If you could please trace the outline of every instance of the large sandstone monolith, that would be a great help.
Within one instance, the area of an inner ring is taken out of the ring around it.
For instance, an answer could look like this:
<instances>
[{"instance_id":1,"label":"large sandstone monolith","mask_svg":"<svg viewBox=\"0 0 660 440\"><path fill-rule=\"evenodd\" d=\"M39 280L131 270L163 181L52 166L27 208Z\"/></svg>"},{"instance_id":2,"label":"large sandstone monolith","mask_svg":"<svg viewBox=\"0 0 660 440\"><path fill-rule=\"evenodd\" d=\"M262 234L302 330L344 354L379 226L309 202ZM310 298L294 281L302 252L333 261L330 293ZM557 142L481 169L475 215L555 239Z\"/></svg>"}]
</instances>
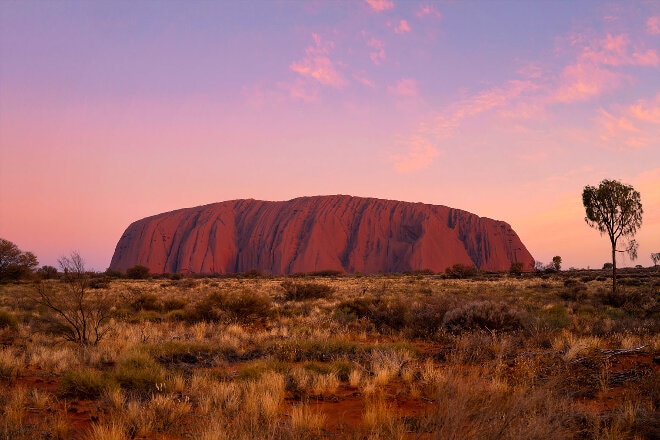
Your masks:
<instances>
[{"instance_id":1,"label":"large sandstone monolith","mask_svg":"<svg viewBox=\"0 0 660 440\"><path fill-rule=\"evenodd\" d=\"M235 273L256 270L263 273L284 274L330 270L352 273L400 272L427 269L439 272L456 263L472 265L480 269L497 271L508 270L513 262L522 262L525 269L533 268L534 260L509 224L444 206L338 195L295 198L289 201L274 202L251 200L234 200L159 214L136 221L127 228L117 245L109 268L122 271L137 264L147 266L152 273Z\"/></svg>"}]
</instances>

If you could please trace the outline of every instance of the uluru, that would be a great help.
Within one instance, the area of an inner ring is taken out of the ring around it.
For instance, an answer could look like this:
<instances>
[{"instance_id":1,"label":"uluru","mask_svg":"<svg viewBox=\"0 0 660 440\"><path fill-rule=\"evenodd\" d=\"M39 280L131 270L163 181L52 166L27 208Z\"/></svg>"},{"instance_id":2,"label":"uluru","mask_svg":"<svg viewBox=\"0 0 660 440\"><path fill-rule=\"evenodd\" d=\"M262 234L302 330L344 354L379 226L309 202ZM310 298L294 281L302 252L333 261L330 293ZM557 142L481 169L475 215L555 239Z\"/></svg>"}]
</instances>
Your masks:
<instances>
[{"instance_id":1,"label":"uluru","mask_svg":"<svg viewBox=\"0 0 660 440\"><path fill-rule=\"evenodd\" d=\"M220 274L256 271L278 275L329 270L351 273L402 272L420 270L440 272L457 263L473 266L482 270L497 271L508 270L514 262L522 263L524 269L532 269L534 259L509 224L445 206L339 195L296 198L288 201L233 200L157 214L134 222L128 226L117 244L110 266L111 270L123 271L135 265L147 266L152 273L189 273Z\"/></svg>"}]
</instances>

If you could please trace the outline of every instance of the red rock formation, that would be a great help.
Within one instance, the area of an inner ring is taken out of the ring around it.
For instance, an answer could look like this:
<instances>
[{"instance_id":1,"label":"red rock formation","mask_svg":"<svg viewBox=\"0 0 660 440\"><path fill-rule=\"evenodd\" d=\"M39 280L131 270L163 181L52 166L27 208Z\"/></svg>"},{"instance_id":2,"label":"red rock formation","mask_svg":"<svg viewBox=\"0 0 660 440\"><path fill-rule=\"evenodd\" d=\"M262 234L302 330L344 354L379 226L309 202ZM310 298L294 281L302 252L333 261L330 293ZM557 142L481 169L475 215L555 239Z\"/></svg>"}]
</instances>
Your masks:
<instances>
[{"instance_id":1,"label":"red rock formation","mask_svg":"<svg viewBox=\"0 0 660 440\"><path fill-rule=\"evenodd\" d=\"M442 206L337 195L330 196L304 197L282 202L235 200L163 213L134 222L126 230L117 245L109 268L121 271L138 264L146 266L154 273L232 273L256 270L263 273L282 274L328 270L369 273L406 271L428 269L439 272L456 263L473 265L480 269L500 271L509 269L512 262L523 262L525 270L533 268L534 260L516 234L507 223L477 216L467 212Z\"/></svg>"}]
</instances>

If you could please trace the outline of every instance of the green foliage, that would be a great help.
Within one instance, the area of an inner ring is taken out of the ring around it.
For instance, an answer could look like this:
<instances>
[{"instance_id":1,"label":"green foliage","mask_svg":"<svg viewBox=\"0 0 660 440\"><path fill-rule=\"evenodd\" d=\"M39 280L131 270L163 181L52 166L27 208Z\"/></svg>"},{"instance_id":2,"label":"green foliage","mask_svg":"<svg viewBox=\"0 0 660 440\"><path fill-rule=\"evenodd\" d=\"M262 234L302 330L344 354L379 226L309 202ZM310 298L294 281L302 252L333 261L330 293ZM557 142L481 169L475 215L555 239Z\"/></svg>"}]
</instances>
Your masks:
<instances>
[{"instance_id":1,"label":"green foliage","mask_svg":"<svg viewBox=\"0 0 660 440\"><path fill-rule=\"evenodd\" d=\"M38 265L38 261L34 253L21 251L13 242L0 238L0 282L13 281L29 277Z\"/></svg>"},{"instance_id":2,"label":"green foliage","mask_svg":"<svg viewBox=\"0 0 660 440\"><path fill-rule=\"evenodd\" d=\"M156 385L163 383L165 379L164 371L159 364L146 354L142 353L136 353L123 359L117 364L114 375L117 381L123 388L143 393L156 390Z\"/></svg>"},{"instance_id":3,"label":"green foliage","mask_svg":"<svg viewBox=\"0 0 660 440\"><path fill-rule=\"evenodd\" d=\"M16 317L10 312L4 309L0 309L0 329L9 328L15 329L18 325L18 321Z\"/></svg>"},{"instance_id":4,"label":"green foliage","mask_svg":"<svg viewBox=\"0 0 660 440\"><path fill-rule=\"evenodd\" d=\"M150 272L148 267L141 265L136 265L131 267L126 270L126 274L128 278L133 279L144 279L148 278Z\"/></svg>"},{"instance_id":5,"label":"green foliage","mask_svg":"<svg viewBox=\"0 0 660 440\"><path fill-rule=\"evenodd\" d=\"M571 324L571 318L567 311L565 307L559 304L555 304L549 308L541 311L540 314L544 322L549 329L554 330L561 329L566 327Z\"/></svg>"},{"instance_id":6,"label":"green foliage","mask_svg":"<svg viewBox=\"0 0 660 440\"><path fill-rule=\"evenodd\" d=\"M149 311L154 311L159 312L163 311L164 307L164 303L159 299L157 295L150 293L143 293L131 304L132 308L136 311L144 310Z\"/></svg>"},{"instance_id":7,"label":"green foliage","mask_svg":"<svg viewBox=\"0 0 660 440\"><path fill-rule=\"evenodd\" d=\"M561 269L562 260L561 256L554 256L552 260L552 265L555 271L559 272Z\"/></svg>"},{"instance_id":8,"label":"green foliage","mask_svg":"<svg viewBox=\"0 0 660 440\"><path fill-rule=\"evenodd\" d=\"M281 284L285 291L285 299L292 301L299 301L311 299L327 298L330 297L334 290L332 287L324 284L311 282L303 283L292 282L287 280Z\"/></svg>"},{"instance_id":9,"label":"green foliage","mask_svg":"<svg viewBox=\"0 0 660 440\"><path fill-rule=\"evenodd\" d=\"M614 266L613 265L612 263L608 262L607 262L603 264L603 270L612 270Z\"/></svg>"},{"instance_id":10,"label":"green foliage","mask_svg":"<svg viewBox=\"0 0 660 440\"><path fill-rule=\"evenodd\" d=\"M585 220L588 225L596 229L602 234L607 234L610 240L612 255L612 290L616 294L616 252L627 252L632 260L636 259L638 246L634 238L636 231L641 227L643 211L640 194L632 186L624 184L618 181L604 179L597 188L592 186L584 186L582 197L586 215ZM628 240L623 251L617 248L620 239Z\"/></svg>"},{"instance_id":11,"label":"green foliage","mask_svg":"<svg viewBox=\"0 0 660 440\"><path fill-rule=\"evenodd\" d=\"M107 390L117 386L116 382L109 376L90 368L85 368L81 369L76 369L65 372L61 377L58 392L58 396L69 398L92 399L98 398Z\"/></svg>"}]
</instances>

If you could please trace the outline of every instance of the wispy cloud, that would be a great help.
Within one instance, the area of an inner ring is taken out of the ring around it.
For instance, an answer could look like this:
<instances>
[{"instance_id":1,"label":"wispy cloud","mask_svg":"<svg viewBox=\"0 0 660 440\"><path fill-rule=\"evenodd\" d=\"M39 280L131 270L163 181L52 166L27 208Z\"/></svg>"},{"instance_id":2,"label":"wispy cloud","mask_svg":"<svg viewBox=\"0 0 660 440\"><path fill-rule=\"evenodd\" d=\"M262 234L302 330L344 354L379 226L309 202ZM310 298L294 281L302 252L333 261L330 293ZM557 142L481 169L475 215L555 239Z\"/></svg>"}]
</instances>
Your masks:
<instances>
[{"instance_id":1,"label":"wispy cloud","mask_svg":"<svg viewBox=\"0 0 660 440\"><path fill-rule=\"evenodd\" d=\"M290 65L290 69L303 77L312 78L322 85L337 88L343 88L348 82L341 73L337 69L329 57L330 52L334 47L334 43L330 41L326 42L317 34L312 34L314 44L307 47L305 51L305 58Z\"/></svg>"},{"instance_id":2,"label":"wispy cloud","mask_svg":"<svg viewBox=\"0 0 660 440\"><path fill-rule=\"evenodd\" d=\"M646 148L658 143L660 136L660 93L652 100L639 100L633 104L614 111L608 111L600 108L597 120L600 140L609 148L619 150Z\"/></svg>"},{"instance_id":3,"label":"wispy cloud","mask_svg":"<svg viewBox=\"0 0 660 440\"><path fill-rule=\"evenodd\" d=\"M281 89L287 92L290 97L296 100L300 100L306 102L315 102L318 98L318 86L314 87L299 78L294 81L289 83L280 83L278 84Z\"/></svg>"},{"instance_id":4,"label":"wispy cloud","mask_svg":"<svg viewBox=\"0 0 660 440\"><path fill-rule=\"evenodd\" d=\"M430 5L426 4L428 5L423 5L417 10L416 15L417 17L422 18L428 16L437 17L441 17L441 13L436 10L434 6Z\"/></svg>"},{"instance_id":5,"label":"wispy cloud","mask_svg":"<svg viewBox=\"0 0 660 440\"><path fill-rule=\"evenodd\" d=\"M369 77L365 71L361 70L353 73L353 78L360 83L371 88L375 88L377 86L376 85L373 80L369 78Z\"/></svg>"},{"instance_id":6,"label":"wispy cloud","mask_svg":"<svg viewBox=\"0 0 660 440\"><path fill-rule=\"evenodd\" d=\"M646 22L646 29L649 34L654 35L660 35L660 15L656 15L656 16L649 17Z\"/></svg>"},{"instance_id":7,"label":"wispy cloud","mask_svg":"<svg viewBox=\"0 0 660 440\"><path fill-rule=\"evenodd\" d=\"M393 9L394 7L394 2L391 0L365 0L367 4L371 7L371 9L375 11L380 12Z\"/></svg>"},{"instance_id":8,"label":"wispy cloud","mask_svg":"<svg viewBox=\"0 0 660 440\"><path fill-rule=\"evenodd\" d=\"M607 69L588 63L579 62L565 67L560 77L560 81L557 88L553 99L559 102L567 103L586 100L598 96L607 91L617 88L623 79L622 75L613 72Z\"/></svg>"},{"instance_id":9,"label":"wispy cloud","mask_svg":"<svg viewBox=\"0 0 660 440\"><path fill-rule=\"evenodd\" d=\"M402 19L394 29L395 33L400 34L402 34L407 33L411 31L411 28L407 21Z\"/></svg>"},{"instance_id":10,"label":"wispy cloud","mask_svg":"<svg viewBox=\"0 0 660 440\"><path fill-rule=\"evenodd\" d=\"M660 92L653 101L643 100L639 100L628 108L631 115L638 120L660 125Z\"/></svg>"},{"instance_id":11,"label":"wispy cloud","mask_svg":"<svg viewBox=\"0 0 660 440\"><path fill-rule=\"evenodd\" d=\"M600 95L615 89L625 82L627 74L616 68L627 66L659 66L660 58L655 50L636 46L632 44L627 34L607 35L603 38L589 41L583 34L575 34L567 37L572 46L576 47L578 51L575 62L565 67L560 75L554 98L560 102L573 102L586 100Z\"/></svg>"},{"instance_id":12,"label":"wispy cloud","mask_svg":"<svg viewBox=\"0 0 660 440\"><path fill-rule=\"evenodd\" d=\"M418 95L417 83L414 79L410 78L405 78L400 80L393 86L388 86L388 92L394 95L404 97L414 97Z\"/></svg>"},{"instance_id":13,"label":"wispy cloud","mask_svg":"<svg viewBox=\"0 0 660 440\"><path fill-rule=\"evenodd\" d=\"M404 154L392 156L396 171L401 172L410 172L427 167L440 155L439 145L453 136L457 128L462 124L464 120L494 109L506 106L528 92L535 90L536 86L530 81L512 80L501 86L491 88L477 93L450 106L445 114L425 119L419 122L416 132L410 136L409 140L401 144ZM390 89L390 93L401 92L410 93L413 83L416 87L414 80L405 79L397 83L396 87Z\"/></svg>"},{"instance_id":14,"label":"wispy cloud","mask_svg":"<svg viewBox=\"0 0 660 440\"><path fill-rule=\"evenodd\" d=\"M386 59L385 45L383 41L378 39L372 36L367 42L367 46L371 49L370 58L374 64L379 65Z\"/></svg>"},{"instance_id":15,"label":"wispy cloud","mask_svg":"<svg viewBox=\"0 0 660 440\"><path fill-rule=\"evenodd\" d=\"M455 127L463 120L469 117L473 117L487 111L495 108L504 107L524 94L536 90L537 88L536 84L527 80L510 80L501 86L497 86L480 92L461 101L453 105L453 110L447 115L439 117L436 122L438 127L444 130Z\"/></svg>"},{"instance_id":16,"label":"wispy cloud","mask_svg":"<svg viewBox=\"0 0 660 440\"><path fill-rule=\"evenodd\" d=\"M402 173L406 173L426 168L431 164L434 159L440 155L439 151L434 146L430 140L422 136L415 136L406 144L407 151L401 155L393 155L391 159L397 171Z\"/></svg>"}]
</instances>

